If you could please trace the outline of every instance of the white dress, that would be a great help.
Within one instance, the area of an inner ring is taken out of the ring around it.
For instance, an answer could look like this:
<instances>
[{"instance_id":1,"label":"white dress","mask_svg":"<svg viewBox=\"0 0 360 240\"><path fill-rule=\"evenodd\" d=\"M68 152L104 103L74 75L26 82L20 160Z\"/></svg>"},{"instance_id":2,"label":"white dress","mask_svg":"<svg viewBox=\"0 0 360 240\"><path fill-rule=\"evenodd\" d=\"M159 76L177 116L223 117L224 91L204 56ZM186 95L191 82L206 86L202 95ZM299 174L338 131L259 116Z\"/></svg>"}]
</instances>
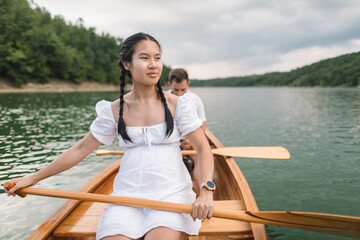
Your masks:
<instances>
[{"instance_id":1,"label":"white dress","mask_svg":"<svg viewBox=\"0 0 360 240\"><path fill-rule=\"evenodd\" d=\"M165 138L166 122L157 125L140 127L127 127L126 131L133 142L124 142L121 136L117 134L117 124L113 116L110 102L103 100L96 104L96 111L98 116L90 126L90 130L93 136L103 144L111 145L116 134L119 139L119 144L125 151L119 171L114 181L113 191L111 195L131 197L187 204L192 204L195 200L196 196L192 189L192 180L183 162L180 147L180 139L184 136L200 127L203 122L198 118L194 107L186 95L178 98L174 120L174 130L170 138ZM202 223L198 219L194 222L190 214L175 213L144 208L129 207L111 204L107 204L104 214L98 224L96 239L100 239L108 236L120 234L132 238L139 238L145 235L149 230L161 226L184 232L190 235L197 235Z\"/></svg>"},{"instance_id":2,"label":"white dress","mask_svg":"<svg viewBox=\"0 0 360 240\"><path fill-rule=\"evenodd\" d=\"M205 110L203 103L200 97L196 94L189 90L187 90L185 94L190 95L187 97L192 100L194 105L195 105L196 111L198 115L199 118L204 122L206 121ZM166 91L172 94L172 90L170 89Z\"/></svg>"}]
</instances>

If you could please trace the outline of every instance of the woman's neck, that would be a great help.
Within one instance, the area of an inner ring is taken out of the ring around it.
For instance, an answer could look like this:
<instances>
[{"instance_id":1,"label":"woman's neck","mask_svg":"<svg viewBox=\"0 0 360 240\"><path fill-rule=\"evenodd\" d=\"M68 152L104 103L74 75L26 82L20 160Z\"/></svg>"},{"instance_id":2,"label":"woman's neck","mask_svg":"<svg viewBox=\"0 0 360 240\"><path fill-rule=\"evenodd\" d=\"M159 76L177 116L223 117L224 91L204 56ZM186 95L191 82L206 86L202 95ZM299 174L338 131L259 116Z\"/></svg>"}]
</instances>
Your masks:
<instances>
[{"instance_id":1,"label":"woman's neck","mask_svg":"<svg viewBox=\"0 0 360 240\"><path fill-rule=\"evenodd\" d=\"M141 102L146 101L157 100L158 98L158 94L156 88L155 90L155 86L146 86L137 84L133 84L132 91L132 95L135 101L136 100L137 100Z\"/></svg>"}]
</instances>

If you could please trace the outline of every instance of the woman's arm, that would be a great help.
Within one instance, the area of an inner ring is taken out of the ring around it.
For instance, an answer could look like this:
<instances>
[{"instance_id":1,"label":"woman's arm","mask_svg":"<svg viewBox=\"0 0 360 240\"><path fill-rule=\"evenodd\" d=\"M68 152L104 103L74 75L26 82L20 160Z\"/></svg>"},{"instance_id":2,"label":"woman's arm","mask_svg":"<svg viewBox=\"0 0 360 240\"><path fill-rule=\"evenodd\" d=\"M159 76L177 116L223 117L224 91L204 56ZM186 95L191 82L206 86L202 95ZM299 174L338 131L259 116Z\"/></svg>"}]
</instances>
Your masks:
<instances>
[{"instance_id":1,"label":"woman's arm","mask_svg":"<svg viewBox=\"0 0 360 240\"><path fill-rule=\"evenodd\" d=\"M192 217L202 219L208 218L209 219L212 215L214 207L213 198L213 192L208 190L204 188L200 188L201 183L205 181L212 181L214 172L214 164L213 155L209 144L202 129L198 128L197 130L191 133L186 136L190 141L194 148L197 152L198 159L197 164L199 165L197 171L193 172L198 176L195 176L196 181L200 190L199 196L193 205L193 212Z\"/></svg>"},{"instance_id":2,"label":"woman's arm","mask_svg":"<svg viewBox=\"0 0 360 240\"><path fill-rule=\"evenodd\" d=\"M11 190L5 189L8 195L16 196L15 191L22 188L34 185L41 180L57 174L66 170L74 166L80 162L88 155L98 147L102 144L89 132L82 138L82 139L73 146L68 149L52 162L42 169L28 176L22 178L18 178L9 180L15 184L15 185Z\"/></svg>"}]
</instances>

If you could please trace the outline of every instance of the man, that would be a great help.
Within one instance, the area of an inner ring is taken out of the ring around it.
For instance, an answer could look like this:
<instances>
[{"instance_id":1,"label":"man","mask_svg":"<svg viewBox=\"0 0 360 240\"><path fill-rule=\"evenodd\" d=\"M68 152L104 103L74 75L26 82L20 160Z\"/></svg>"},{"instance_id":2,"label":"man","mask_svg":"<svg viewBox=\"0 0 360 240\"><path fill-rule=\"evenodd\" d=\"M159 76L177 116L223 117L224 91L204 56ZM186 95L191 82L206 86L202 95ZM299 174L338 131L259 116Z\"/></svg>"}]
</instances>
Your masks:
<instances>
[{"instance_id":1,"label":"man","mask_svg":"<svg viewBox=\"0 0 360 240\"><path fill-rule=\"evenodd\" d=\"M203 123L201 127L205 133L206 127L206 123L205 110L202 101L199 96L192 92L188 90L190 83L187 72L183 68L172 69L169 75L169 80L168 84L170 89L167 91L178 96L181 96L185 94L189 94L188 95L195 106L198 116L201 119ZM193 160L197 160L196 156L193 156L193 159L189 157L190 156L184 156L183 159L185 164L189 171L193 169L195 164ZM191 144L189 140L184 139L181 143L181 149L193 149ZM197 167L196 169L195 171L197 171Z\"/></svg>"},{"instance_id":2,"label":"man","mask_svg":"<svg viewBox=\"0 0 360 240\"><path fill-rule=\"evenodd\" d=\"M184 95L185 93L189 95L195 106L198 114L198 117L203 121L202 128L205 132L206 127L206 123L205 110L203 103L199 96L192 92L188 90L190 83L187 72L184 69L180 68L176 68L178 69L173 69L169 74L169 80L168 84L170 89L168 91L175 95L180 96Z\"/></svg>"}]
</instances>

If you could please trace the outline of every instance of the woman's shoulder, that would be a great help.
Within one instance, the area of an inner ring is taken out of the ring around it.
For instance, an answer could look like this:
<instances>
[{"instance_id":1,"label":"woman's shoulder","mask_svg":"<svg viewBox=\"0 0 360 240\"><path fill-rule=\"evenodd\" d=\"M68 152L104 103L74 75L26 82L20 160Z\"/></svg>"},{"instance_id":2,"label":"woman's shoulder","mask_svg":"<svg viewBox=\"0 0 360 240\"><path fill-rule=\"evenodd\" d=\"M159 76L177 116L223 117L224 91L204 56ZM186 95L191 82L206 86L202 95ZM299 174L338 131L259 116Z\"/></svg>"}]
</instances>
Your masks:
<instances>
[{"instance_id":1,"label":"woman's shoulder","mask_svg":"<svg viewBox=\"0 0 360 240\"><path fill-rule=\"evenodd\" d=\"M113 111L115 110L119 110L120 104L120 99L117 99L111 102L109 103L111 103L111 107Z\"/></svg>"},{"instance_id":2,"label":"woman's shoulder","mask_svg":"<svg viewBox=\"0 0 360 240\"><path fill-rule=\"evenodd\" d=\"M128 106L130 103L131 105L132 100L130 92L128 93L123 96L124 104L123 103L124 109L129 107ZM119 112L120 108L120 98L117 98L117 99L111 102L111 106L113 111L118 112Z\"/></svg>"},{"instance_id":3,"label":"woman's shoulder","mask_svg":"<svg viewBox=\"0 0 360 240\"><path fill-rule=\"evenodd\" d=\"M166 98L169 106L170 105L174 107L176 107L176 105L178 101L179 97L173 94L168 92L164 92L164 95Z\"/></svg>"},{"instance_id":4,"label":"woman's shoulder","mask_svg":"<svg viewBox=\"0 0 360 240\"><path fill-rule=\"evenodd\" d=\"M116 99L116 100L111 102L111 109L115 122L118 122L119 117L120 103L120 99Z\"/></svg>"},{"instance_id":5,"label":"woman's shoulder","mask_svg":"<svg viewBox=\"0 0 360 240\"><path fill-rule=\"evenodd\" d=\"M98 101L96 104L95 109L97 113L97 115L103 117L111 119L114 119L117 123L118 119L118 115L120 107L120 99L118 99L114 101L102 100Z\"/></svg>"},{"instance_id":6,"label":"woman's shoulder","mask_svg":"<svg viewBox=\"0 0 360 240\"><path fill-rule=\"evenodd\" d=\"M175 116L175 113L178 100L179 97L175 95L168 92L164 92L164 95L167 101L168 107L169 108L171 113L172 113L173 117Z\"/></svg>"}]
</instances>

